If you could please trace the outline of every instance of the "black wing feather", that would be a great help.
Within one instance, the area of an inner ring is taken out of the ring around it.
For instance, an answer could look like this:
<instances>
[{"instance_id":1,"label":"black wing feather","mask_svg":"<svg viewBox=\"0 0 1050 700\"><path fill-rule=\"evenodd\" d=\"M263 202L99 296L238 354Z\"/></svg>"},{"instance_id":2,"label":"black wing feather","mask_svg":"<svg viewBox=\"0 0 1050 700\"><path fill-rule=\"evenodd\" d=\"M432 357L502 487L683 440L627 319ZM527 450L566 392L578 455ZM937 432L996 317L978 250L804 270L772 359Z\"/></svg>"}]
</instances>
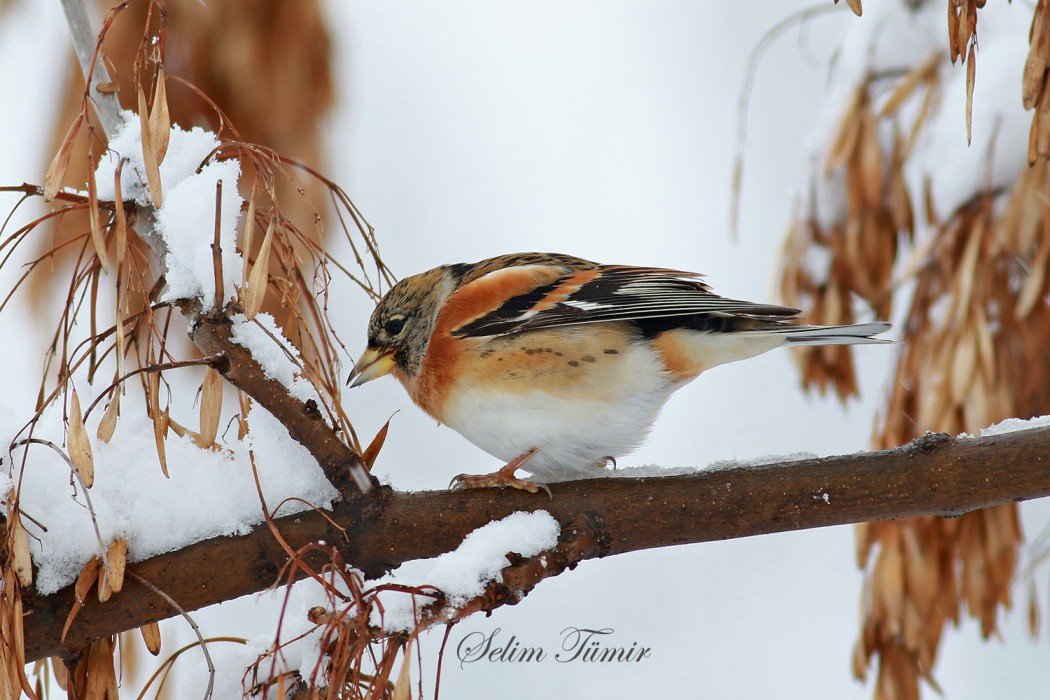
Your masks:
<instances>
[{"instance_id":1,"label":"black wing feather","mask_svg":"<svg viewBox=\"0 0 1050 700\"><path fill-rule=\"evenodd\" d=\"M555 281L508 300L505 304L456 330L455 335L472 337L505 335L513 333L564 326L613 321L635 321L642 328L679 325L713 330L724 327L725 319L734 318L749 321L777 322L797 315L799 310L787 307L729 299L717 295L690 273L624 266L603 268L601 275L584 284L553 306L536 312L534 308L578 272L572 271ZM657 319L669 319L665 322L653 322Z\"/></svg>"}]
</instances>

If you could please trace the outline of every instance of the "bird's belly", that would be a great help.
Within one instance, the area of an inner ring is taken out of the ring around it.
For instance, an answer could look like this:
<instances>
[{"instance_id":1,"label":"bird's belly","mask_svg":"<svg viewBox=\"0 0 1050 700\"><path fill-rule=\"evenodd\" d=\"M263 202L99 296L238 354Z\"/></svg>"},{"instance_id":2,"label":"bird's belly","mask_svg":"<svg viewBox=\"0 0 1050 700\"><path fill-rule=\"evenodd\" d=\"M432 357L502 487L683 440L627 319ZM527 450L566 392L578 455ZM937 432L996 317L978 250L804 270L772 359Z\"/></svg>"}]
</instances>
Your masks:
<instances>
[{"instance_id":1,"label":"bird's belly","mask_svg":"<svg viewBox=\"0 0 1050 700\"><path fill-rule=\"evenodd\" d=\"M631 451L642 441L669 395L681 384L670 378L659 356L640 342L614 348L592 329L576 343L568 342L563 330L556 344L546 343L543 335L536 333L490 345L471 360L470 368L445 399L438 419L487 452L508 461L535 447L537 452L523 468L539 478L551 481L579 476L600 466L608 457L618 457Z\"/></svg>"}]
</instances>

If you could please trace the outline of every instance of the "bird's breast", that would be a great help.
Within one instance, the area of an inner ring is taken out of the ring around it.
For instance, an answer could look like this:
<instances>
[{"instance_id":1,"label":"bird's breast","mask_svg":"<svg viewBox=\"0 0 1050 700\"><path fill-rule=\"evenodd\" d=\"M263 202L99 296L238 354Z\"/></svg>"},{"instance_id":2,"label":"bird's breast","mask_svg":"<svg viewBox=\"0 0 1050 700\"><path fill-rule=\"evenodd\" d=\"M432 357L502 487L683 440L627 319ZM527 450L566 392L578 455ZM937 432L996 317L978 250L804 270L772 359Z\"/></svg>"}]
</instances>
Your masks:
<instances>
[{"instance_id":1,"label":"bird's breast","mask_svg":"<svg viewBox=\"0 0 1050 700\"><path fill-rule=\"evenodd\" d=\"M668 372L659 353L622 324L591 324L491 338L446 338L429 348L415 386L405 385L420 407L488 452L507 461L534 447L540 451L530 464L542 470L543 466L572 462L589 468L609 456L619 456L631 450L641 441L665 401L679 384Z\"/></svg>"}]
</instances>

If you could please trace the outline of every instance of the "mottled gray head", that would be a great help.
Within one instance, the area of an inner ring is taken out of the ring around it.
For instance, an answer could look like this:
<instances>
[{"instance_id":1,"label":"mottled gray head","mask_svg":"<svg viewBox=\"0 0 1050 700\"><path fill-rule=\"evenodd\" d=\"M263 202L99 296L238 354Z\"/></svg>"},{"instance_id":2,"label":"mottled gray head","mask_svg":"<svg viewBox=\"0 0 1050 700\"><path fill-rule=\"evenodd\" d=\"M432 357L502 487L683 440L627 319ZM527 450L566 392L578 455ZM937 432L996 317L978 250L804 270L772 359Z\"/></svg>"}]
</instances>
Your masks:
<instances>
[{"instance_id":1,"label":"mottled gray head","mask_svg":"<svg viewBox=\"0 0 1050 700\"><path fill-rule=\"evenodd\" d=\"M359 360L351 376L352 386L357 386L396 369L405 376L414 377L419 373L440 306L452 291L454 283L453 276L444 268L437 268L402 280L389 290L375 309L369 322L367 335L368 347Z\"/></svg>"}]
</instances>

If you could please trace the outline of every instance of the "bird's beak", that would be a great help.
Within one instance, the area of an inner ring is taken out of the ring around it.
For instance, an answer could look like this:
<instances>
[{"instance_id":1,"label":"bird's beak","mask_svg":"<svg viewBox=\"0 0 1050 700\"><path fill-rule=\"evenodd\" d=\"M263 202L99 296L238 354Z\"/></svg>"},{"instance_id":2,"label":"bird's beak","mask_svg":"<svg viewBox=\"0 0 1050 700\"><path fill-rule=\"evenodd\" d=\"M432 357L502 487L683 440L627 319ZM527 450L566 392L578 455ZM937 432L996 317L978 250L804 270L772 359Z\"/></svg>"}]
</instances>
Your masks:
<instances>
[{"instance_id":1,"label":"bird's beak","mask_svg":"<svg viewBox=\"0 0 1050 700\"><path fill-rule=\"evenodd\" d=\"M369 346L362 354L351 372L347 382L351 389L387 374L394 368L395 364L393 351L389 349L379 349Z\"/></svg>"}]
</instances>

